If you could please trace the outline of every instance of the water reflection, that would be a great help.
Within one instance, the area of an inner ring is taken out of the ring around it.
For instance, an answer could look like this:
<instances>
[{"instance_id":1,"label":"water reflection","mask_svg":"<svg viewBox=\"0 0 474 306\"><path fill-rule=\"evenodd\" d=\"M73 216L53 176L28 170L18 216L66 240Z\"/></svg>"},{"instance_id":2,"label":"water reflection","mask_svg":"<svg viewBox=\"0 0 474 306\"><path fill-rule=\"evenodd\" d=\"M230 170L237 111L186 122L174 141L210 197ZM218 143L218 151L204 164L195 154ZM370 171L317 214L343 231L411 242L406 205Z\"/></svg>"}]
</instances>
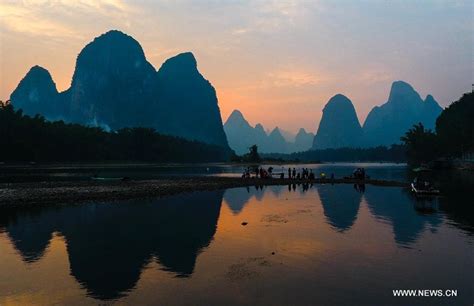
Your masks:
<instances>
[{"instance_id":1,"label":"water reflection","mask_svg":"<svg viewBox=\"0 0 474 306\"><path fill-rule=\"evenodd\" d=\"M456 226L460 227L472 235L474 234L474 205L471 204L474 197L474 171L448 171L446 172L436 173L437 175L436 180L439 184L444 196L439 199L439 207L446 215L450 222Z\"/></svg>"},{"instance_id":2,"label":"water reflection","mask_svg":"<svg viewBox=\"0 0 474 306\"><path fill-rule=\"evenodd\" d=\"M426 227L430 227L434 232L439 225L443 222L438 214L422 215L418 214L415 205L416 199L404 189L388 187L379 187L375 188L368 188L364 195L371 213L379 219L391 223L395 240L401 246L408 246L416 240Z\"/></svg>"},{"instance_id":3,"label":"water reflection","mask_svg":"<svg viewBox=\"0 0 474 306\"><path fill-rule=\"evenodd\" d=\"M313 301L330 297L327 301L339 301L340 290L357 294L360 302L371 301L375 293L383 302L390 298L391 287L397 288L408 281L412 288L423 287L424 275L418 271L427 273L428 288L452 283L461 289L468 287L471 276L458 277L463 268L472 266L472 261L466 253L472 250L472 238L464 233L472 234L472 223L469 216L462 217L448 196L436 201L428 199L417 200L405 190L400 188L353 185L327 185L292 184L285 186L255 186L217 191L198 192L172 196L154 200L136 200L113 203L19 209L1 209L0 214L0 229L29 269L34 270L41 261L48 258L50 241L58 234L64 238L70 274L81 285L86 296L99 300L127 299L135 292L143 293L138 281L151 282L145 276L146 267L158 266L159 279L149 286L148 297L172 292L176 295L175 287L187 292L187 297L197 294L210 295L202 302L213 301L217 304L240 304L234 297L239 294L244 296L267 286L278 289L265 295L266 304L291 304L289 300L278 300L279 294L299 293L295 300ZM162 282L170 282L170 278L174 281L166 291ZM445 257L453 260L435 268ZM9 290L2 291L2 277L0 274L0 296ZM5 261L6 255L0 253L0 261ZM224 277L231 273L231 282ZM243 220L248 221L248 225L241 226ZM223 300L211 300L218 296ZM154 300L144 300L153 304Z\"/></svg>"},{"instance_id":4,"label":"water reflection","mask_svg":"<svg viewBox=\"0 0 474 306\"><path fill-rule=\"evenodd\" d=\"M330 186L321 186L317 191L328 223L338 231L343 232L351 228L357 218L362 196L361 192L355 192L351 185L345 184L346 185Z\"/></svg>"},{"instance_id":5,"label":"water reflection","mask_svg":"<svg viewBox=\"0 0 474 306\"><path fill-rule=\"evenodd\" d=\"M248 203L253 196L260 202L265 192L264 187L260 185L250 187L245 187L244 189L238 188L227 189L224 194L224 199L228 207L230 208L234 215L238 215L242 210L247 203Z\"/></svg>"},{"instance_id":6,"label":"water reflection","mask_svg":"<svg viewBox=\"0 0 474 306\"><path fill-rule=\"evenodd\" d=\"M47 208L31 207L25 210L3 208L0 217L0 232L6 231L15 248L19 253L24 261L30 263L37 261L42 257L52 237L52 233L56 230L57 222L57 215L59 211L51 207Z\"/></svg>"},{"instance_id":7,"label":"water reflection","mask_svg":"<svg viewBox=\"0 0 474 306\"><path fill-rule=\"evenodd\" d=\"M282 195L285 191L286 187L282 185L278 185L276 186L272 186L269 189L274 196L278 198L278 197L282 196Z\"/></svg>"},{"instance_id":8,"label":"water reflection","mask_svg":"<svg viewBox=\"0 0 474 306\"><path fill-rule=\"evenodd\" d=\"M179 277L187 277L193 273L196 258L201 250L209 245L215 233L223 195L221 191L179 195L146 202L140 201L130 201L113 204L97 204L83 205L53 209L44 209L26 213L21 210L12 210L7 213L3 212L0 227L4 228L16 248L27 263L41 258L54 232L59 232L66 240L70 266L70 272L92 297L104 300L119 298L135 286L145 265L156 258L164 269Z\"/></svg>"}]
</instances>

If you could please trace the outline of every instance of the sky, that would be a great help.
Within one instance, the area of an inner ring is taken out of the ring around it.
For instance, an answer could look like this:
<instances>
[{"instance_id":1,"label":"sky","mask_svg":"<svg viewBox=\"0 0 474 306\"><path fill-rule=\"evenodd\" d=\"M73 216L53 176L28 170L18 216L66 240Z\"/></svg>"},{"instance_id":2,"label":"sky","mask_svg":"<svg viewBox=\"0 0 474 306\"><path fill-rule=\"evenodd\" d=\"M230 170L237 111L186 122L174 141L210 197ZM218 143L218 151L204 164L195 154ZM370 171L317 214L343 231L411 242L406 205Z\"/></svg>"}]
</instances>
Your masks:
<instances>
[{"instance_id":1,"label":"sky","mask_svg":"<svg viewBox=\"0 0 474 306\"><path fill-rule=\"evenodd\" d=\"M411 84L423 98L431 93L443 108L456 100L465 92L469 92L474 81L474 6L473 1L442 0L359 0L290 0L286 1L192 0L129 0L28 0L20 1L0 0L0 100L6 100L19 82L33 65L39 65L49 70L59 90L66 90L70 85L76 58L81 49L95 37L111 29L118 29L134 37L141 45L148 60L157 70L166 59L182 52L192 51L197 59L199 70L216 88L223 121L235 109L240 109L251 124L262 123L268 130L278 126L285 130L295 132L301 127L315 133L325 104L334 94L341 93L352 99L362 125L370 109L386 102L392 81L403 80Z\"/></svg>"}]
</instances>

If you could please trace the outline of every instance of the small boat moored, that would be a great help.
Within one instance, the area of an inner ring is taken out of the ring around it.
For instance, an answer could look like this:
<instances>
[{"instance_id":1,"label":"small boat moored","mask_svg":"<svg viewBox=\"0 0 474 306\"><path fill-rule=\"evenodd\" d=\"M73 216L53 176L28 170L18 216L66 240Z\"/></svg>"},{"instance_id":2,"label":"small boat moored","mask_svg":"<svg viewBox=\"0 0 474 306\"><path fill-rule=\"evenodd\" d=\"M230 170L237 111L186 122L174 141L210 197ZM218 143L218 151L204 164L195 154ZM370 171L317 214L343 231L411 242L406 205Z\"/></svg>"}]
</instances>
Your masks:
<instances>
[{"instance_id":1,"label":"small boat moored","mask_svg":"<svg viewBox=\"0 0 474 306\"><path fill-rule=\"evenodd\" d=\"M440 191L439 190L432 187L428 182L424 182L424 184L421 184L415 181L411 183L411 190L415 195L420 196L432 196L439 195Z\"/></svg>"},{"instance_id":2,"label":"small boat moored","mask_svg":"<svg viewBox=\"0 0 474 306\"><path fill-rule=\"evenodd\" d=\"M131 179L128 177L99 177L95 175L91 177L91 180L98 181L128 181Z\"/></svg>"}]
</instances>

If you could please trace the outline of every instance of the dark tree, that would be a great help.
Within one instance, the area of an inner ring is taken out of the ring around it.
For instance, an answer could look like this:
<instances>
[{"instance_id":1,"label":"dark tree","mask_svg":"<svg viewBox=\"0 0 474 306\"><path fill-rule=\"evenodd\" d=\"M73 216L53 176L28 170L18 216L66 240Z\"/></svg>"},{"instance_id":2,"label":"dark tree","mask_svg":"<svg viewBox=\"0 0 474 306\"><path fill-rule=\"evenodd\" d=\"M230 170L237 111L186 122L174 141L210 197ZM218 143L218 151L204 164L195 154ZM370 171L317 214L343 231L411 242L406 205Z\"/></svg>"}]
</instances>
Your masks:
<instances>
[{"instance_id":1,"label":"dark tree","mask_svg":"<svg viewBox=\"0 0 474 306\"><path fill-rule=\"evenodd\" d=\"M245 154L243 157L243 161L248 162L257 163L261 161L261 158L258 152L258 146L255 144L249 147L249 153Z\"/></svg>"},{"instance_id":2,"label":"dark tree","mask_svg":"<svg viewBox=\"0 0 474 306\"><path fill-rule=\"evenodd\" d=\"M375 161L398 162L405 162L406 160L405 145L395 145L395 144L390 147L381 146L372 148L341 148L333 149L311 150L296 153L286 154L279 154L275 153L269 154L263 154L263 158L284 161L320 162L322 161L339 162L362 161Z\"/></svg>"},{"instance_id":3,"label":"dark tree","mask_svg":"<svg viewBox=\"0 0 474 306\"><path fill-rule=\"evenodd\" d=\"M474 93L468 93L463 95L460 100L453 103L444 110L438 118L436 122L436 131L442 154L445 156L455 157L459 157L466 151L474 151Z\"/></svg>"},{"instance_id":4,"label":"dark tree","mask_svg":"<svg viewBox=\"0 0 474 306\"><path fill-rule=\"evenodd\" d=\"M430 130L426 130L422 123L418 123L406 132L404 136L400 138L407 148L407 152L408 162L414 164L432 161L434 159L438 156L438 153L436 135Z\"/></svg>"}]
</instances>

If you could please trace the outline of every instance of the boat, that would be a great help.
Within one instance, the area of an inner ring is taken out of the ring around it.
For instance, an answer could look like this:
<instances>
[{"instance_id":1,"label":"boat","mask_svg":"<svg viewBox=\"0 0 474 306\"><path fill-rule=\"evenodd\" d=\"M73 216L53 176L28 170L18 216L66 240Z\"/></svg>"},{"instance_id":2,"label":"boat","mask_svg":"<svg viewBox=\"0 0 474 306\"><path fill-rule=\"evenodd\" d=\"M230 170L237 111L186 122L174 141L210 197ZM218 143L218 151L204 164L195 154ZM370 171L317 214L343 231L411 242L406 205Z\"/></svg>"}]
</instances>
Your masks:
<instances>
[{"instance_id":1,"label":"boat","mask_svg":"<svg viewBox=\"0 0 474 306\"><path fill-rule=\"evenodd\" d=\"M433 196L441 194L439 190L430 188L431 189L425 189L417 188L414 183L411 183L411 190L415 195L420 196Z\"/></svg>"},{"instance_id":2,"label":"boat","mask_svg":"<svg viewBox=\"0 0 474 306\"><path fill-rule=\"evenodd\" d=\"M131 179L128 177L103 177L93 176L92 175L91 180L100 181L127 181Z\"/></svg>"},{"instance_id":3,"label":"boat","mask_svg":"<svg viewBox=\"0 0 474 306\"><path fill-rule=\"evenodd\" d=\"M413 169L411 170L414 172L426 172L431 171L431 169L427 167L421 166Z\"/></svg>"}]
</instances>

